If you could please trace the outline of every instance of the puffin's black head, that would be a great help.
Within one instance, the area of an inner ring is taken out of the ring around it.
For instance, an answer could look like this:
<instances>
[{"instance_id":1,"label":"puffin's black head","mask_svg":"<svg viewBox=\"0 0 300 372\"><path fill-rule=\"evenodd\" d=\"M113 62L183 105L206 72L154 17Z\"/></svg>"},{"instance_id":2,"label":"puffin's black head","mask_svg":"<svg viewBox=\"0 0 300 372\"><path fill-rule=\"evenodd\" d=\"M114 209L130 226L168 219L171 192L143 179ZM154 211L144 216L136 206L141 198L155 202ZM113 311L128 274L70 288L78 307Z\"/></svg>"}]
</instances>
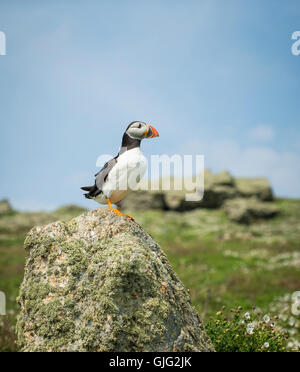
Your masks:
<instances>
[{"instance_id":1,"label":"puffin's black head","mask_svg":"<svg viewBox=\"0 0 300 372\"><path fill-rule=\"evenodd\" d=\"M156 129L148 124L139 121L135 121L130 124L127 129L125 133L130 137L134 139L141 140L147 138L151 138L158 137L159 135Z\"/></svg>"}]
</instances>

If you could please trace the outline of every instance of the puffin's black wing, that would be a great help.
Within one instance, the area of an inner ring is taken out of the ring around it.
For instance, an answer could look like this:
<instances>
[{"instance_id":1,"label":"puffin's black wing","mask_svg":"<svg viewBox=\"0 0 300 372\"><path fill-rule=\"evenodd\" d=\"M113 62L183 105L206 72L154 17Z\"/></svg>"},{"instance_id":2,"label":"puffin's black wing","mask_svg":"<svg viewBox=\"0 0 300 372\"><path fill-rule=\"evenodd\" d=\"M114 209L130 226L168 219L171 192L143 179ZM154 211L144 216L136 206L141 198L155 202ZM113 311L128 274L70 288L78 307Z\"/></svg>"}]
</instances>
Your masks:
<instances>
[{"instance_id":1,"label":"puffin's black wing","mask_svg":"<svg viewBox=\"0 0 300 372\"><path fill-rule=\"evenodd\" d=\"M103 185L107 178L109 173L113 167L114 167L117 162L117 156L106 163L102 169L95 175L96 179L95 183L98 189L101 190L102 190Z\"/></svg>"},{"instance_id":2,"label":"puffin's black wing","mask_svg":"<svg viewBox=\"0 0 300 372\"><path fill-rule=\"evenodd\" d=\"M117 162L118 155L116 157L108 161L103 167L95 176L96 178L94 186L91 186L81 187L81 189L89 192L84 196L87 198L92 198L102 193L103 184L104 184L107 178L109 173L114 166Z\"/></svg>"}]
</instances>

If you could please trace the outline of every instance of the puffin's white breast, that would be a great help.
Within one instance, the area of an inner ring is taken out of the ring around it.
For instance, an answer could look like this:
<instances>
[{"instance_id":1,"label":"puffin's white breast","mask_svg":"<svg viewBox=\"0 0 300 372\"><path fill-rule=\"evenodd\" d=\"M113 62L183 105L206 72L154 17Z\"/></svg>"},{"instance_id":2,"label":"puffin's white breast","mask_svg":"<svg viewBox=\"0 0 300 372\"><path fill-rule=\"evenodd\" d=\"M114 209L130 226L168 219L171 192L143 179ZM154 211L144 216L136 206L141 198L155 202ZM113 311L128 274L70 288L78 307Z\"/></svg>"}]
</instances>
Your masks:
<instances>
[{"instance_id":1,"label":"puffin's white breast","mask_svg":"<svg viewBox=\"0 0 300 372\"><path fill-rule=\"evenodd\" d=\"M110 198L113 203L117 203L123 199L130 190L135 190L138 184L145 174L147 169L147 161L145 157L140 150L140 148L135 148L125 152L118 157L116 165L112 169L109 173L107 179L104 184L102 189L103 193L101 197L97 198L97 201L101 203L106 203L106 198Z\"/></svg>"}]
</instances>

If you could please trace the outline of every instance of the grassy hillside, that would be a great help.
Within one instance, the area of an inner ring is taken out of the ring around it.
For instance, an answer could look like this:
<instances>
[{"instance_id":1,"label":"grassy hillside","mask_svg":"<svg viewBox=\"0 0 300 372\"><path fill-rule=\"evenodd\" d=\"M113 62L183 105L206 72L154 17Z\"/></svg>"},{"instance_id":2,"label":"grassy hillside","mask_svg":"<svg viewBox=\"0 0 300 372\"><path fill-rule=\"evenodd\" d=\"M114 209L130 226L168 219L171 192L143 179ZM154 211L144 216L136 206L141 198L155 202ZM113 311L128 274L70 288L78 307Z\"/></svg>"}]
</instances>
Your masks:
<instances>
[{"instance_id":1,"label":"grassy hillside","mask_svg":"<svg viewBox=\"0 0 300 372\"><path fill-rule=\"evenodd\" d=\"M157 241L165 251L179 277L190 291L193 303L206 321L223 306L230 308L242 306L244 312L256 305L256 312L280 315L280 325L289 332L290 343L300 340L300 320L290 312L293 292L300 291L300 200L281 200L275 201L281 212L280 215L272 220L260 222L247 226L239 225L229 221L222 210L210 210L200 209L190 212L182 213L155 211L140 212L134 211L130 213ZM16 300L19 285L22 279L26 253L23 249L22 245L27 232L34 225L47 223L59 219L69 219L81 213L82 209L75 207L65 207L51 214L41 213L21 213L13 212L0 217L0 291L6 292L8 316L0 318L0 351L15 350L13 327L17 310Z\"/></svg>"}]
</instances>

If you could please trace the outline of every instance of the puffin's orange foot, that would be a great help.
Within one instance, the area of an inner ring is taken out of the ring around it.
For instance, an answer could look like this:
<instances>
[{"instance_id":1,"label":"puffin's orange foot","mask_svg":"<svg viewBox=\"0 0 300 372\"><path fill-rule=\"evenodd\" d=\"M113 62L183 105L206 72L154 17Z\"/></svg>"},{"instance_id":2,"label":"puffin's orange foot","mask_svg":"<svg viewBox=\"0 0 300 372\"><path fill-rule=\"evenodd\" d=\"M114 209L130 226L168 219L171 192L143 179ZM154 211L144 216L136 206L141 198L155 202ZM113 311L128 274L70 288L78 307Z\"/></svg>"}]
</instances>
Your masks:
<instances>
[{"instance_id":1,"label":"puffin's orange foot","mask_svg":"<svg viewBox=\"0 0 300 372\"><path fill-rule=\"evenodd\" d=\"M107 202L110 210L114 212L115 214L128 217L129 218L133 221L134 221L133 217L130 216L125 214L121 213L121 208L119 204L118 209L113 208L111 203L110 199L107 199Z\"/></svg>"},{"instance_id":2,"label":"puffin's orange foot","mask_svg":"<svg viewBox=\"0 0 300 372\"><path fill-rule=\"evenodd\" d=\"M111 209L114 213L118 215L127 217L133 221L134 221L133 217L129 215L121 213L118 209Z\"/></svg>"},{"instance_id":3,"label":"puffin's orange foot","mask_svg":"<svg viewBox=\"0 0 300 372\"><path fill-rule=\"evenodd\" d=\"M116 214L118 215L127 217L133 221L134 221L133 217L129 215L121 213L118 209L111 209L111 211L112 211Z\"/></svg>"},{"instance_id":4,"label":"puffin's orange foot","mask_svg":"<svg viewBox=\"0 0 300 372\"><path fill-rule=\"evenodd\" d=\"M116 214L119 215L124 215L117 209L112 208L111 210Z\"/></svg>"}]
</instances>

